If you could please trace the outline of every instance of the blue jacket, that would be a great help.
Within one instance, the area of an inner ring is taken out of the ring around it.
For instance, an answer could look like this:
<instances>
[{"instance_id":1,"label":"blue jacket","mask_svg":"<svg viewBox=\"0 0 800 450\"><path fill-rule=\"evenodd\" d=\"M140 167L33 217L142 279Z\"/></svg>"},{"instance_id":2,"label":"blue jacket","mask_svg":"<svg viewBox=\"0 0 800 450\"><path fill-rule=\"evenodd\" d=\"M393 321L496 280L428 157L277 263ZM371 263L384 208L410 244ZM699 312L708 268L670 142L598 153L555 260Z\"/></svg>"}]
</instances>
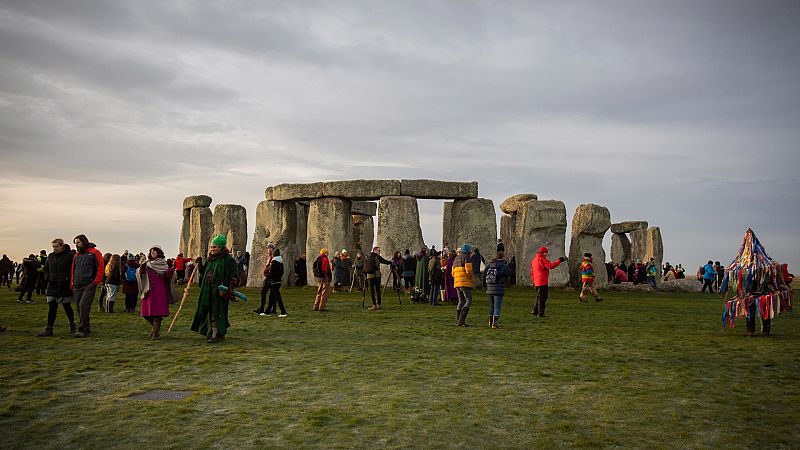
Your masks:
<instances>
[{"instance_id":1,"label":"blue jacket","mask_svg":"<svg viewBox=\"0 0 800 450\"><path fill-rule=\"evenodd\" d=\"M495 283L492 284L486 283L486 294L494 296L504 296L505 286L505 281L510 275L510 268L504 259L490 261L488 265L486 271L488 274L489 269L494 268L497 270L497 275Z\"/></svg>"},{"instance_id":2,"label":"blue jacket","mask_svg":"<svg viewBox=\"0 0 800 450\"><path fill-rule=\"evenodd\" d=\"M709 279L713 280L716 276L716 272L711 264L706 264L704 267L704 279Z\"/></svg>"}]
</instances>

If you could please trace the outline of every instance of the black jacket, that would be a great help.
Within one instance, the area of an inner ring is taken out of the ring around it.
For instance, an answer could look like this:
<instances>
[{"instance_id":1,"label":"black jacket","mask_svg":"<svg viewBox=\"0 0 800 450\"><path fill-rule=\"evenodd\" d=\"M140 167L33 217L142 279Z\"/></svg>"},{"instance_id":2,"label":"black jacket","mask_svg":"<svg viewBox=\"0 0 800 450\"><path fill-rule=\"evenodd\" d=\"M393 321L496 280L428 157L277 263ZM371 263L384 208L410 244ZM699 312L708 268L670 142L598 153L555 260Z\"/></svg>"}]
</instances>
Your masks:
<instances>
[{"instance_id":1,"label":"black jacket","mask_svg":"<svg viewBox=\"0 0 800 450\"><path fill-rule=\"evenodd\" d=\"M270 270L267 276L267 281L271 284L279 284L282 282L282 278L284 274L284 267L282 263L282 258L278 257L274 257L270 265Z\"/></svg>"},{"instance_id":2,"label":"black jacket","mask_svg":"<svg viewBox=\"0 0 800 450\"><path fill-rule=\"evenodd\" d=\"M73 255L68 244L65 244L63 251L58 253L54 252L48 255L44 268L44 272L47 280L46 296L50 297L72 297L73 295L70 285L70 278Z\"/></svg>"}]
</instances>

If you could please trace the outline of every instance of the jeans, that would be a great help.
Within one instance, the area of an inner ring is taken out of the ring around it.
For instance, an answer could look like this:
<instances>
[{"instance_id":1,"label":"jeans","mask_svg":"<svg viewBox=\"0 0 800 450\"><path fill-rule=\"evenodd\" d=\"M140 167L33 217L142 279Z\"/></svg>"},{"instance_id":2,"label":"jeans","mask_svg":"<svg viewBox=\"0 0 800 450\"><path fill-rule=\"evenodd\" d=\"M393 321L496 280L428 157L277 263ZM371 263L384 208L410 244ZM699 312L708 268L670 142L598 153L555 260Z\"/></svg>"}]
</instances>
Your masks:
<instances>
[{"instance_id":1,"label":"jeans","mask_svg":"<svg viewBox=\"0 0 800 450\"><path fill-rule=\"evenodd\" d=\"M658 287L656 279L654 276L648 276L648 282L651 286L652 285L656 292L658 292Z\"/></svg>"},{"instance_id":2,"label":"jeans","mask_svg":"<svg viewBox=\"0 0 800 450\"><path fill-rule=\"evenodd\" d=\"M504 296L500 295L488 295L489 305L489 316L494 316L499 317L501 312L501 308Z\"/></svg>"},{"instance_id":3,"label":"jeans","mask_svg":"<svg viewBox=\"0 0 800 450\"><path fill-rule=\"evenodd\" d=\"M469 309L471 307L472 299L472 294L473 288L460 287L456 289L458 293L458 299L457 310L461 310L465 308Z\"/></svg>"},{"instance_id":4,"label":"jeans","mask_svg":"<svg viewBox=\"0 0 800 450\"><path fill-rule=\"evenodd\" d=\"M78 331L82 331L86 333L91 333L90 318L90 312L97 286L91 284L83 287L76 287L73 289L74 297L78 307L79 320Z\"/></svg>"},{"instance_id":5,"label":"jeans","mask_svg":"<svg viewBox=\"0 0 800 450\"><path fill-rule=\"evenodd\" d=\"M376 303L376 294L377 296L377 305L381 305L381 297L382 293L381 286L381 278L377 277L373 278L366 279L369 285L372 303L374 306Z\"/></svg>"},{"instance_id":6,"label":"jeans","mask_svg":"<svg viewBox=\"0 0 800 450\"><path fill-rule=\"evenodd\" d=\"M432 284L431 287L431 291L429 296L430 304L435 306L438 302L441 286L440 284Z\"/></svg>"}]
</instances>

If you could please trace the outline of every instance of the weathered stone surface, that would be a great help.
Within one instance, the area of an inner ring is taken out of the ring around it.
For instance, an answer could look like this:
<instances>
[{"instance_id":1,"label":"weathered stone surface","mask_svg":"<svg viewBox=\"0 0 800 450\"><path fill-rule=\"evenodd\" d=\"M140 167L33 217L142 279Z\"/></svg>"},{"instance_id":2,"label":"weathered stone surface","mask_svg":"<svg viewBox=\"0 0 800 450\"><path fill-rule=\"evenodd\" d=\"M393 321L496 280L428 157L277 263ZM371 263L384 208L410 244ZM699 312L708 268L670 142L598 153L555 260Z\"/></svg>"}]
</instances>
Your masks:
<instances>
[{"instance_id":1,"label":"weathered stone surface","mask_svg":"<svg viewBox=\"0 0 800 450\"><path fill-rule=\"evenodd\" d=\"M345 248L352 243L352 227L351 200L339 198L324 197L317 199L311 200L309 209L306 246L308 283L313 286L316 284L313 274L313 263L319 254L320 249L325 248L329 249L331 258L337 249Z\"/></svg>"},{"instance_id":2,"label":"weathered stone surface","mask_svg":"<svg viewBox=\"0 0 800 450\"><path fill-rule=\"evenodd\" d=\"M188 243L190 236L190 223L191 209L182 209L182 222L180 238L179 247L179 252L185 255L187 254Z\"/></svg>"},{"instance_id":3,"label":"weathered stone surface","mask_svg":"<svg viewBox=\"0 0 800 450\"><path fill-rule=\"evenodd\" d=\"M623 261L629 263L631 259L631 243L626 234L622 233L612 233L611 250L611 260L614 264L618 264Z\"/></svg>"},{"instance_id":4,"label":"weathered stone surface","mask_svg":"<svg viewBox=\"0 0 800 450\"><path fill-rule=\"evenodd\" d=\"M400 195L400 180L346 180L344 181L337 181L323 182L322 192L325 197L333 197L346 198L352 200L377 200L385 196L396 196Z\"/></svg>"},{"instance_id":5,"label":"weathered stone surface","mask_svg":"<svg viewBox=\"0 0 800 450\"><path fill-rule=\"evenodd\" d=\"M631 282L624 282L619 284L608 284L605 288L609 290L631 292L629 291L638 292L646 292L650 293L654 292L653 287L649 284L640 284L636 285Z\"/></svg>"},{"instance_id":6,"label":"weathered stone surface","mask_svg":"<svg viewBox=\"0 0 800 450\"><path fill-rule=\"evenodd\" d=\"M662 266L663 258L663 246L661 234L659 227L650 227L645 230L645 246L643 258L643 261L648 261L652 256L655 260L655 262L660 271Z\"/></svg>"},{"instance_id":7,"label":"weathered stone surface","mask_svg":"<svg viewBox=\"0 0 800 450\"><path fill-rule=\"evenodd\" d=\"M352 201L352 214L356 215L375 216L377 213L377 209L378 205L376 202L358 201Z\"/></svg>"},{"instance_id":8,"label":"weathered stone surface","mask_svg":"<svg viewBox=\"0 0 800 450\"><path fill-rule=\"evenodd\" d=\"M605 267L605 252L602 246L602 242L605 232L610 228L610 213L607 208L593 204L582 204L577 207L573 217L571 239L568 264L570 271L570 278L572 285L577 287L582 285L580 268L584 253L591 253L595 276L595 286L599 288L607 285L608 279Z\"/></svg>"},{"instance_id":9,"label":"weathered stone surface","mask_svg":"<svg viewBox=\"0 0 800 450\"><path fill-rule=\"evenodd\" d=\"M478 194L478 184L476 181L470 182L462 182L444 181L424 179L415 179L413 180L401 180L401 195L424 199L470 199L477 198Z\"/></svg>"},{"instance_id":10,"label":"weathered stone surface","mask_svg":"<svg viewBox=\"0 0 800 450\"><path fill-rule=\"evenodd\" d=\"M516 256L517 252L515 239L516 233L517 215L505 214L501 216L500 233L500 237L503 241L505 249L505 257L507 261L510 261L512 257Z\"/></svg>"},{"instance_id":11,"label":"weathered stone surface","mask_svg":"<svg viewBox=\"0 0 800 450\"><path fill-rule=\"evenodd\" d=\"M409 249L413 251L421 249L424 244L419 217L418 203L416 198L405 196L388 196L380 199L378 210L377 245L381 247L383 256L389 259L395 251ZM387 267L382 265L381 269L385 276L388 272Z\"/></svg>"},{"instance_id":12,"label":"weathered stone surface","mask_svg":"<svg viewBox=\"0 0 800 450\"><path fill-rule=\"evenodd\" d=\"M242 205L224 204L219 204L215 206L212 220L214 227L212 238L217 234L225 235L227 239L227 247L234 256L237 251L246 252L247 243L247 219L246 210Z\"/></svg>"},{"instance_id":13,"label":"weathered stone surface","mask_svg":"<svg viewBox=\"0 0 800 450\"><path fill-rule=\"evenodd\" d=\"M699 293L702 289L702 283L695 279L684 278L661 282L659 285L659 290L663 292L684 292Z\"/></svg>"},{"instance_id":14,"label":"weathered stone surface","mask_svg":"<svg viewBox=\"0 0 800 450\"><path fill-rule=\"evenodd\" d=\"M532 286L529 271L524 269L529 266L538 249L542 246L549 248L548 259L553 260L565 255L565 239L567 222L564 202L553 200L545 200L543 201L532 201L522 204L517 214L517 232L515 237L517 257L517 283L526 286ZM569 270L566 264L561 264L550 272L549 287L563 287L569 283Z\"/></svg>"},{"instance_id":15,"label":"weathered stone surface","mask_svg":"<svg viewBox=\"0 0 800 450\"><path fill-rule=\"evenodd\" d=\"M531 201L535 201L539 199L536 194L516 194L506 199L501 203L500 208L503 213L508 214L515 214L519 211L521 204Z\"/></svg>"},{"instance_id":16,"label":"weathered stone surface","mask_svg":"<svg viewBox=\"0 0 800 450\"><path fill-rule=\"evenodd\" d=\"M297 237L295 241L296 242L298 254L302 256L307 256L305 255L307 236L307 229L310 205L302 202L296 204L297 216Z\"/></svg>"},{"instance_id":17,"label":"weathered stone surface","mask_svg":"<svg viewBox=\"0 0 800 450\"><path fill-rule=\"evenodd\" d=\"M297 204L293 202L269 201L265 200L260 202L256 208L255 227L250 253L251 255L247 282L247 286L263 286L263 270L266 264L267 258L266 245L271 242L280 250L284 266L284 274L283 281L285 286L294 279L294 261L297 257L300 248L305 249L305 239L301 242L297 241L298 216L297 211Z\"/></svg>"},{"instance_id":18,"label":"weathered stone surface","mask_svg":"<svg viewBox=\"0 0 800 450\"><path fill-rule=\"evenodd\" d=\"M323 196L323 182L316 182L314 183L286 183L267 188L265 191L265 196L267 200L278 201L293 201L310 200L315 198L319 198Z\"/></svg>"},{"instance_id":19,"label":"weathered stone surface","mask_svg":"<svg viewBox=\"0 0 800 450\"><path fill-rule=\"evenodd\" d=\"M442 224L442 248L449 245L449 249L455 249L457 244L454 243L451 238L451 230L452 212L453 202L452 201L443 203Z\"/></svg>"},{"instance_id":20,"label":"weathered stone surface","mask_svg":"<svg viewBox=\"0 0 800 450\"><path fill-rule=\"evenodd\" d=\"M489 261L495 253L497 238L497 225L495 209L492 200L481 198L462 200L455 200L452 205L451 218L450 244L454 249L468 242L473 249L478 248L481 254Z\"/></svg>"},{"instance_id":21,"label":"weathered stone surface","mask_svg":"<svg viewBox=\"0 0 800 450\"><path fill-rule=\"evenodd\" d=\"M648 222L644 221L623 221L625 222L616 223L611 225L611 233L628 233L637 230L645 230L648 226Z\"/></svg>"},{"instance_id":22,"label":"weathered stone surface","mask_svg":"<svg viewBox=\"0 0 800 450\"><path fill-rule=\"evenodd\" d=\"M359 215L353 214L353 240L352 244L347 250L354 255L357 250L361 250L366 254L370 252L373 247L374 237L374 221L372 216L364 215Z\"/></svg>"},{"instance_id":23,"label":"weathered stone surface","mask_svg":"<svg viewBox=\"0 0 800 450\"><path fill-rule=\"evenodd\" d=\"M631 258L634 262L637 261L647 262L644 258L645 254L646 240L646 230L635 230L630 232L631 250Z\"/></svg>"},{"instance_id":24,"label":"weathered stone surface","mask_svg":"<svg viewBox=\"0 0 800 450\"><path fill-rule=\"evenodd\" d=\"M189 237L184 254L186 257L195 258L199 256L203 257L207 257L209 244L214 228L213 219L213 215L209 207L196 207L190 209L189 228Z\"/></svg>"},{"instance_id":25,"label":"weathered stone surface","mask_svg":"<svg viewBox=\"0 0 800 450\"><path fill-rule=\"evenodd\" d=\"M190 209L196 207L209 207L212 202L212 198L206 195L197 195L191 196L185 198L183 202L183 209L185 210Z\"/></svg>"}]
</instances>

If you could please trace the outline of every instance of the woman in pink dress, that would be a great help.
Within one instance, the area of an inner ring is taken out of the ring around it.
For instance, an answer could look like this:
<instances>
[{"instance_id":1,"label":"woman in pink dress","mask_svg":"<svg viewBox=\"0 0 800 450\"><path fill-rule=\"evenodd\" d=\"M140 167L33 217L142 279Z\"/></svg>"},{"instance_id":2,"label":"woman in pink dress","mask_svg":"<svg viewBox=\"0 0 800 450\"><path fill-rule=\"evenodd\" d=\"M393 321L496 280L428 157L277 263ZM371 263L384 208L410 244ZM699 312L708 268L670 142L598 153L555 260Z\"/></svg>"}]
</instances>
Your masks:
<instances>
[{"instance_id":1,"label":"woman in pink dress","mask_svg":"<svg viewBox=\"0 0 800 450\"><path fill-rule=\"evenodd\" d=\"M160 330L162 319L169 315L169 308L172 292L172 286L174 275L174 269L168 266L163 250L158 246L154 246L150 250L146 259L142 263L137 273L139 288L141 295L141 315L153 326L149 337L154 340L160 339Z\"/></svg>"},{"instance_id":2,"label":"woman in pink dress","mask_svg":"<svg viewBox=\"0 0 800 450\"><path fill-rule=\"evenodd\" d=\"M456 256L456 252L450 249L448 256L445 273L445 282L447 298L441 301L451 301L449 302L457 301L458 297L458 294L454 286L454 280L452 274L452 269L454 261Z\"/></svg>"}]
</instances>

